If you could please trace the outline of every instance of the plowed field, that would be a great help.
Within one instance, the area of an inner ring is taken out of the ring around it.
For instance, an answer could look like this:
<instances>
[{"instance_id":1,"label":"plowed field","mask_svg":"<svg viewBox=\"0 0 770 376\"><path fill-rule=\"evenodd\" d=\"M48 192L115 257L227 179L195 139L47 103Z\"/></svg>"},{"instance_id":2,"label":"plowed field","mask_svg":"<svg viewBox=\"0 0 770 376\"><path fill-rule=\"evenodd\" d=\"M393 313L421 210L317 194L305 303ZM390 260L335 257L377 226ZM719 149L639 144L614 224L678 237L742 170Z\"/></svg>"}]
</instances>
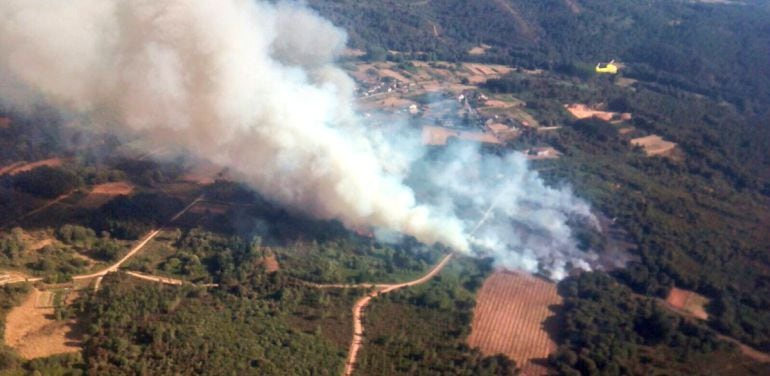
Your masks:
<instances>
[{"instance_id":1,"label":"plowed field","mask_svg":"<svg viewBox=\"0 0 770 376\"><path fill-rule=\"evenodd\" d=\"M478 294L471 334L468 339L469 346L477 347L486 355L503 354L514 360L521 369L523 375L544 375L548 373L544 365L548 354L555 350L556 345L550 338L544 323L553 313L551 306L561 304L561 297L557 295L556 286L550 282L524 274L508 272L496 272L486 280Z\"/></svg>"}]
</instances>

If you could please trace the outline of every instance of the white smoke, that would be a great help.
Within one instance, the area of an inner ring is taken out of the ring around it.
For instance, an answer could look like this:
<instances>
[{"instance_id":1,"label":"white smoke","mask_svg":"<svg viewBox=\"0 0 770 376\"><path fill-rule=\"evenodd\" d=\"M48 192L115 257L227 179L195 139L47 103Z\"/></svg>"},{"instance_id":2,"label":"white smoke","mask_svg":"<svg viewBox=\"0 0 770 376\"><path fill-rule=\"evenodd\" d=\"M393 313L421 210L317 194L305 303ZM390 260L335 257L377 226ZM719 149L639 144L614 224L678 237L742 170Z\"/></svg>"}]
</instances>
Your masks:
<instances>
[{"instance_id":1,"label":"white smoke","mask_svg":"<svg viewBox=\"0 0 770 376\"><path fill-rule=\"evenodd\" d=\"M0 89L5 100L17 106L38 99L72 112L84 114L116 134L140 135L149 144L180 149L231 168L264 196L322 219L338 219L351 228L371 227L408 234L425 243L439 242L466 254L481 249L507 267L551 270L557 278L568 261L580 267L585 256L576 251L565 219L572 215L591 216L587 206L566 191L547 188L521 157L488 158L467 150L460 152L449 170L428 171L423 178L442 193L421 201L406 181L411 165L425 152L415 147L415 138L400 141L368 129L353 111L353 81L333 63L346 42L346 34L308 9L291 3L274 4L244 0L3 0L0 6ZM483 166L485 180L462 179L462 171L472 162ZM497 171L498 180L488 180L489 171ZM485 212L486 224L475 229Z\"/></svg>"}]
</instances>

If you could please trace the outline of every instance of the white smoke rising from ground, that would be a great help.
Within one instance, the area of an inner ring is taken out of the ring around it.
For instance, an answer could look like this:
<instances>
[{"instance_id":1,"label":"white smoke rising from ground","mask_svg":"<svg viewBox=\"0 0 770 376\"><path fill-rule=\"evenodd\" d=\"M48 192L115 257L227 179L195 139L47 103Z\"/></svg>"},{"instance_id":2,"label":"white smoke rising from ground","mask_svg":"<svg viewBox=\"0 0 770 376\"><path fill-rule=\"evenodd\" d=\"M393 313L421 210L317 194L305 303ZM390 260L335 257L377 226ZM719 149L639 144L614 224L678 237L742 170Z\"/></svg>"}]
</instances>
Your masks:
<instances>
[{"instance_id":1,"label":"white smoke rising from ground","mask_svg":"<svg viewBox=\"0 0 770 376\"><path fill-rule=\"evenodd\" d=\"M399 140L366 129L353 110L353 81L332 63L347 41L344 33L308 9L289 3L272 4L245 0L4 0L0 5L0 89L5 100L17 106L39 99L68 111L83 114L117 134L139 135L149 143L177 148L231 168L260 193L283 204L323 219L338 219L351 228L371 227L410 235L425 243L439 242L468 254L480 249L494 256L501 265L531 270L546 269L559 278L567 262L583 267L585 256L576 249L565 220L572 215L591 217L588 207L568 191L549 188L527 166L523 156L490 158L468 149L458 152L447 170L429 171L424 178L439 194L426 200L417 200L414 188L404 182L411 164L425 153L414 145L417 139ZM461 172L474 160L485 180L464 180ZM487 210L489 219L477 231L473 228ZM490 171L496 171L497 180L489 180Z\"/></svg>"}]
</instances>

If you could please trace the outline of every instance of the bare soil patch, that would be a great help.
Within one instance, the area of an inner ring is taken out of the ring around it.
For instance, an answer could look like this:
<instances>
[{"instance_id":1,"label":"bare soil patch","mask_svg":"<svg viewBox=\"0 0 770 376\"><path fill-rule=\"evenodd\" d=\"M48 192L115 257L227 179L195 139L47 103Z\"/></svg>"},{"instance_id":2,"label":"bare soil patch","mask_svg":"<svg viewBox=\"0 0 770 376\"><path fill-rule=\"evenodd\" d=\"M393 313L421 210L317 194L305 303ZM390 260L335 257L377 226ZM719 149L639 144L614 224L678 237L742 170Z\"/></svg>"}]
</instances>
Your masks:
<instances>
[{"instance_id":1,"label":"bare soil patch","mask_svg":"<svg viewBox=\"0 0 770 376\"><path fill-rule=\"evenodd\" d=\"M664 140L663 138L657 135L651 135L644 137L636 138L631 140L632 144L642 147L648 156L653 156L664 155L669 152L673 150L677 145L676 143Z\"/></svg>"},{"instance_id":2,"label":"bare soil patch","mask_svg":"<svg viewBox=\"0 0 770 376\"><path fill-rule=\"evenodd\" d=\"M58 167L62 165L64 161L60 158L53 158L51 159L43 160L35 162L22 164L17 166L6 173L11 175L15 175L24 172L32 170L36 168L45 166L52 167Z\"/></svg>"},{"instance_id":3,"label":"bare soil patch","mask_svg":"<svg viewBox=\"0 0 770 376\"><path fill-rule=\"evenodd\" d=\"M386 98L379 102L379 107L384 108L403 108L408 107L416 103L416 102L396 96L391 96Z\"/></svg>"},{"instance_id":4,"label":"bare soil patch","mask_svg":"<svg viewBox=\"0 0 770 376\"><path fill-rule=\"evenodd\" d=\"M580 119L585 119L595 117L604 121L610 121L617 116L621 116L614 112L603 111L595 110L583 104L571 104L569 105L565 105L565 107L575 118Z\"/></svg>"},{"instance_id":5,"label":"bare soil patch","mask_svg":"<svg viewBox=\"0 0 770 376\"><path fill-rule=\"evenodd\" d=\"M10 311L6 318L5 331L5 343L16 350L20 356L26 359L32 359L66 353L77 352L81 350L79 346L80 341L79 336L74 329L75 325L74 321L56 321L54 317L54 308L44 306L40 308L40 302L46 299L45 293L34 289L21 306L17 307Z\"/></svg>"},{"instance_id":6,"label":"bare soil patch","mask_svg":"<svg viewBox=\"0 0 770 376\"><path fill-rule=\"evenodd\" d=\"M10 127L12 123L11 119L7 117L0 117L0 129L6 129Z\"/></svg>"},{"instance_id":7,"label":"bare soil patch","mask_svg":"<svg viewBox=\"0 0 770 376\"><path fill-rule=\"evenodd\" d=\"M265 268L265 269L268 273L272 273L276 272L280 270L280 266L277 260L275 255L269 255L263 259L263 264Z\"/></svg>"},{"instance_id":8,"label":"bare soil patch","mask_svg":"<svg viewBox=\"0 0 770 376\"><path fill-rule=\"evenodd\" d=\"M500 271L493 274L485 282L478 294L471 333L468 339L468 344L473 347L478 347L483 354L490 355L501 353L516 361L520 367L523 375L547 375L548 371L544 364L548 355L556 349L556 345L551 339L546 327L546 320L553 315L552 306L561 304L562 300L557 293L555 284L521 273Z\"/></svg>"},{"instance_id":9,"label":"bare soil patch","mask_svg":"<svg viewBox=\"0 0 770 376\"><path fill-rule=\"evenodd\" d=\"M80 201L80 206L87 208L97 208L103 205L112 199L113 197L121 195L130 195L134 190L134 186L127 182L113 182L111 183L107 183L94 186L89 194L84 199Z\"/></svg>"},{"instance_id":10,"label":"bare soil patch","mask_svg":"<svg viewBox=\"0 0 770 376\"><path fill-rule=\"evenodd\" d=\"M708 299L692 291L676 288L672 288L670 293L665 301L675 308L683 311L701 320L708 320L708 315L705 310L705 307L708 303Z\"/></svg>"},{"instance_id":11,"label":"bare soil patch","mask_svg":"<svg viewBox=\"0 0 770 376\"><path fill-rule=\"evenodd\" d=\"M422 139L424 145L439 146L445 145L453 139L482 143L493 144L501 144L501 141L492 134L488 133L465 131L433 126L424 126L422 129Z\"/></svg>"},{"instance_id":12,"label":"bare soil patch","mask_svg":"<svg viewBox=\"0 0 770 376\"><path fill-rule=\"evenodd\" d=\"M476 56L483 55L485 54L487 50L491 48L491 46L483 44L480 45L475 47L474 47L467 52L469 53L467 54Z\"/></svg>"}]
</instances>

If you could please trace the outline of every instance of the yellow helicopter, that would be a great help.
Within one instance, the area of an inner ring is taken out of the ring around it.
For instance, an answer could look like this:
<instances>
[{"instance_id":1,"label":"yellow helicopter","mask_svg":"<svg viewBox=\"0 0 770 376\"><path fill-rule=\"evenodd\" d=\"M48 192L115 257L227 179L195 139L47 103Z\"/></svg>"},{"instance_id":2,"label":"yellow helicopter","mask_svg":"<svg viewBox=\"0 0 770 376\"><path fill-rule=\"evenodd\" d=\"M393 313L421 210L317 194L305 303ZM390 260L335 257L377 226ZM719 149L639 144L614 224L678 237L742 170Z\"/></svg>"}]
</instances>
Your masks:
<instances>
[{"instance_id":1,"label":"yellow helicopter","mask_svg":"<svg viewBox=\"0 0 770 376\"><path fill-rule=\"evenodd\" d=\"M607 63L598 63L596 66L596 73L605 74L617 74L619 69L619 67L615 64L615 60L614 59Z\"/></svg>"}]
</instances>

